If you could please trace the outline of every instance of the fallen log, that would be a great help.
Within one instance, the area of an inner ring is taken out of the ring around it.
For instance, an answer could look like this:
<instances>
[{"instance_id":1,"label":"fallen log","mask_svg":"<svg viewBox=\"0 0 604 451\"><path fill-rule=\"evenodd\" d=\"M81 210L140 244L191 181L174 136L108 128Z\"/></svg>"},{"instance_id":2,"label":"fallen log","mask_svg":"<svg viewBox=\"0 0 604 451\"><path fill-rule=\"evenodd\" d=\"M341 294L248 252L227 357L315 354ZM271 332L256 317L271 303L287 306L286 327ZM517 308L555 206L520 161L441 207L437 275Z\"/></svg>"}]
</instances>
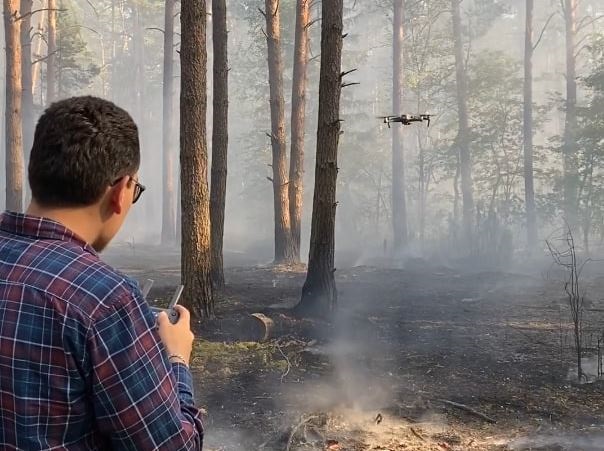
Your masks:
<instances>
[{"instance_id":1,"label":"fallen log","mask_svg":"<svg viewBox=\"0 0 604 451\"><path fill-rule=\"evenodd\" d=\"M272 319L261 313L255 313L250 315L261 323L264 332L262 337L259 341L263 342L267 341L271 338L274 327L274 322Z\"/></svg>"},{"instance_id":2,"label":"fallen log","mask_svg":"<svg viewBox=\"0 0 604 451\"><path fill-rule=\"evenodd\" d=\"M480 418L489 423L494 424L496 423L496 420L470 407L463 404L443 399L438 399L437 401L450 406L467 412L479 418Z\"/></svg>"}]
</instances>

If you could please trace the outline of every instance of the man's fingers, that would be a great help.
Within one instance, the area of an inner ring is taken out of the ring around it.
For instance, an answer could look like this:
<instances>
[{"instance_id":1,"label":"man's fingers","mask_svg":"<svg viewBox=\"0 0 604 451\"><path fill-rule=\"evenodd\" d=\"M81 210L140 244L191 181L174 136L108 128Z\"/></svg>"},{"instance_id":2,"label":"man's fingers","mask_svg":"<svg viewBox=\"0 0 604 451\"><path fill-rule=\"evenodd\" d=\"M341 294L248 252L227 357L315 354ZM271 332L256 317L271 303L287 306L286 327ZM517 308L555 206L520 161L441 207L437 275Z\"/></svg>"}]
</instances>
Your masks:
<instances>
[{"instance_id":1,"label":"man's fingers","mask_svg":"<svg viewBox=\"0 0 604 451\"><path fill-rule=\"evenodd\" d=\"M169 319L167 313L164 311L162 311L158 313L156 321L157 321L157 324L161 326L162 324L169 323Z\"/></svg>"},{"instance_id":2,"label":"man's fingers","mask_svg":"<svg viewBox=\"0 0 604 451\"><path fill-rule=\"evenodd\" d=\"M190 322L190 313L188 309L181 305L178 304L174 306L174 309L178 312L179 316L179 323L182 319L183 320L187 322Z\"/></svg>"}]
</instances>

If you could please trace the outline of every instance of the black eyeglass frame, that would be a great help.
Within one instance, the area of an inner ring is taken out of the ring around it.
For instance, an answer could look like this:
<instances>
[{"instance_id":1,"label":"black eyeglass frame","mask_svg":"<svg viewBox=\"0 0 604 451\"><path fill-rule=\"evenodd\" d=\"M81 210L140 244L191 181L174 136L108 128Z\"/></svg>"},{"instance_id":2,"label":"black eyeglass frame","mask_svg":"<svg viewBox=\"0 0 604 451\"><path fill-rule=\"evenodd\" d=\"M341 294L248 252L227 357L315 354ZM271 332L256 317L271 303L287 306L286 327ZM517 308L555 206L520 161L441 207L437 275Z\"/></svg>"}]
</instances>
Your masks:
<instances>
[{"instance_id":1,"label":"black eyeglass frame","mask_svg":"<svg viewBox=\"0 0 604 451\"><path fill-rule=\"evenodd\" d=\"M135 204L140 198L142 194L146 189L146 186L142 184L131 176L127 176L129 177L129 181L133 181L135 183L135 187L134 191L132 204ZM124 177L120 177L111 184L111 186L115 186Z\"/></svg>"}]
</instances>

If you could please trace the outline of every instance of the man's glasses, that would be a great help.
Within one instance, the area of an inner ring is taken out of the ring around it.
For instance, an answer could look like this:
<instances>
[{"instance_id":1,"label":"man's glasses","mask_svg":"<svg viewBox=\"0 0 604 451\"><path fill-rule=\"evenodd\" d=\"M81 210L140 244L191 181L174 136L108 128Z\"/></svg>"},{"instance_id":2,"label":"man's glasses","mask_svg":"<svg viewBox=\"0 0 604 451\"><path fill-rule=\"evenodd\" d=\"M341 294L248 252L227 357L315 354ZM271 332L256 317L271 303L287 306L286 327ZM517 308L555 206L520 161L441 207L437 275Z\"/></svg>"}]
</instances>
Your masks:
<instances>
[{"instance_id":1,"label":"man's glasses","mask_svg":"<svg viewBox=\"0 0 604 451\"><path fill-rule=\"evenodd\" d=\"M139 181L130 176L129 179L135 183L135 185L132 204L133 203L134 204L138 201L142 194L146 189L146 187L140 183L139 182ZM123 177L121 177L115 181L111 184L111 186L115 186Z\"/></svg>"}]
</instances>

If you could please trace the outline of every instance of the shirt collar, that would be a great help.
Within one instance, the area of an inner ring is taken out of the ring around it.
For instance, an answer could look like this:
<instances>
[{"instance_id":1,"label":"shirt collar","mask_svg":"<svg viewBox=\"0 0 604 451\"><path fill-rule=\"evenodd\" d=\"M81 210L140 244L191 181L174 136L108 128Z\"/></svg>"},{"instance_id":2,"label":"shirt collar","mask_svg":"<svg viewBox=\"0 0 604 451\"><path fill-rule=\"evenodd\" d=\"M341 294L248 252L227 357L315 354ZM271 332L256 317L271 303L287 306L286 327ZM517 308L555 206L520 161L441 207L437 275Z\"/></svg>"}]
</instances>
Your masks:
<instances>
[{"instance_id":1,"label":"shirt collar","mask_svg":"<svg viewBox=\"0 0 604 451\"><path fill-rule=\"evenodd\" d=\"M46 239L72 242L76 244L92 254L97 255L96 251L84 240L73 232L60 223L51 219L34 216L9 211L5 211L0 217L0 231L15 235L27 236L37 239Z\"/></svg>"}]
</instances>

